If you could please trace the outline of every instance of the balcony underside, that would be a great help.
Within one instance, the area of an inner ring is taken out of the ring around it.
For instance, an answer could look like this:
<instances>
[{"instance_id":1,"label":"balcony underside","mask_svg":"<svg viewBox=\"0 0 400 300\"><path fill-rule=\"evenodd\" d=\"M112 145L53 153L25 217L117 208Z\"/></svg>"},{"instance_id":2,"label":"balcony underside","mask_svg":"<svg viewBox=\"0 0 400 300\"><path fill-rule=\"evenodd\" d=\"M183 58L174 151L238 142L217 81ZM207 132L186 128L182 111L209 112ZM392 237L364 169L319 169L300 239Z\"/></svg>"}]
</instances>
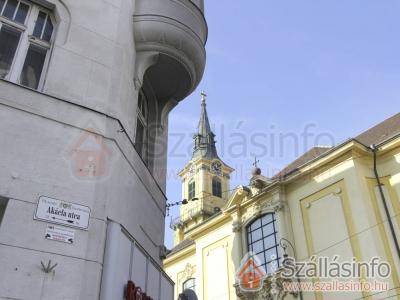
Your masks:
<instances>
[{"instance_id":1,"label":"balcony underside","mask_svg":"<svg viewBox=\"0 0 400 300\"><path fill-rule=\"evenodd\" d=\"M186 97L188 92L192 89L192 84L191 75L181 62L176 60L172 57L164 54L160 54L157 59L157 63L148 68L146 72L146 77L154 91L155 95L160 102L165 102L173 99L178 101Z\"/></svg>"},{"instance_id":2,"label":"balcony underside","mask_svg":"<svg viewBox=\"0 0 400 300\"><path fill-rule=\"evenodd\" d=\"M138 68L150 80L158 99L166 101L173 100L180 101L193 91L199 83L203 74L206 60L205 45L207 37L207 26L202 12L195 4L188 0L137 0L134 18L134 30L137 56L153 56L151 63L137 60ZM143 67L139 66L141 63L148 64ZM142 76L139 71L138 76Z\"/></svg>"}]
</instances>

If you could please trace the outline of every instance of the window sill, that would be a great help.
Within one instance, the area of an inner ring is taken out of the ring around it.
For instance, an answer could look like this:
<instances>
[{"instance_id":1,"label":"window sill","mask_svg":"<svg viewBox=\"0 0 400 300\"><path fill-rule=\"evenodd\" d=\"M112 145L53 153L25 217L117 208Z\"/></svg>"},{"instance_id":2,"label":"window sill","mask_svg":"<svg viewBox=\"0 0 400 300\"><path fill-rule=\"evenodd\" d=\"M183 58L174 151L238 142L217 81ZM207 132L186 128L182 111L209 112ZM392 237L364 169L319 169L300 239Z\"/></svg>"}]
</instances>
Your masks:
<instances>
[{"instance_id":1,"label":"window sill","mask_svg":"<svg viewBox=\"0 0 400 300\"><path fill-rule=\"evenodd\" d=\"M38 46L42 47L46 49L50 49L51 48L51 44L48 42L40 39L32 35L30 35L28 36L29 42L33 43Z\"/></svg>"}]
</instances>

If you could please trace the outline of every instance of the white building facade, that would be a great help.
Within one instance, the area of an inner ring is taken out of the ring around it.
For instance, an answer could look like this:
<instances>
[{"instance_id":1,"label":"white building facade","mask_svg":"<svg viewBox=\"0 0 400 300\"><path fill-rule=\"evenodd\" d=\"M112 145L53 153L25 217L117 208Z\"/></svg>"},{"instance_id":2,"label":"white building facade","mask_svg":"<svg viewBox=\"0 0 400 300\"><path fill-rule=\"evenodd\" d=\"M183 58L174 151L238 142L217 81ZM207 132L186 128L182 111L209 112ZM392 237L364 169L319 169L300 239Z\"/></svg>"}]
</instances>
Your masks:
<instances>
[{"instance_id":1,"label":"white building facade","mask_svg":"<svg viewBox=\"0 0 400 300\"><path fill-rule=\"evenodd\" d=\"M205 49L207 34L203 0L0 0L0 252L0 299L100 299L105 300L126 299L128 281L152 299L173 299L173 284L159 266L164 253L164 233L168 114L175 106L195 89L202 77L206 60Z\"/></svg>"}]
</instances>

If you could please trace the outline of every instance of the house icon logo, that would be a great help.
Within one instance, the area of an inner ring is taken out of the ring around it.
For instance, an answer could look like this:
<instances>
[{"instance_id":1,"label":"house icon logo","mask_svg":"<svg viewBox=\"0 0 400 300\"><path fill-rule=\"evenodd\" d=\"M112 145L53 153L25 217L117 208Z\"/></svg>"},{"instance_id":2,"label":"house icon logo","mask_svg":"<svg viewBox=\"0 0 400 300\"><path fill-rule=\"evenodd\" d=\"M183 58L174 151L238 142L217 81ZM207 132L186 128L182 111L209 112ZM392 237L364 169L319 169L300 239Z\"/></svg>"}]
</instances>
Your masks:
<instances>
[{"instance_id":1,"label":"house icon logo","mask_svg":"<svg viewBox=\"0 0 400 300\"><path fill-rule=\"evenodd\" d=\"M254 292L259 291L263 288L264 282L266 279L267 275L264 269L261 265L260 261L256 255L250 252L243 258L240 266L236 273L236 279L242 291L250 292Z\"/></svg>"},{"instance_id":2,"label":"house icon logo","mask_svg":"<svg viewBox=\"0 0 400 300\"><path fill-rule=\"evenodd\" d=\"M68 159L70 162L72 173L77 179L98 179L106 177L109 173L111 156L112 153L106 144L104 139L94 128L88 128L81 134L68 150Z\"/></svg>"}]
</instances>

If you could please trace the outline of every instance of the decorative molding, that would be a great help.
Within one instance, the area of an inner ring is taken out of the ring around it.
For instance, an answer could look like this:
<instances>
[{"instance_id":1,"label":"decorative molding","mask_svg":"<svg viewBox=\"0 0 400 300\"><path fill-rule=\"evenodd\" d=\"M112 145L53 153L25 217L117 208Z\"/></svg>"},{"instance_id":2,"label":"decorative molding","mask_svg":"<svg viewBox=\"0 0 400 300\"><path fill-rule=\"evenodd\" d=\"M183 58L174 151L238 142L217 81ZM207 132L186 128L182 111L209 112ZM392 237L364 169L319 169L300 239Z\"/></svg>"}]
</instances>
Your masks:
<instances>
[{"instance_id":1,"label":"decorative molding","mask_svg":"<svg viewBox=\"0 0 400 300\"><path fill-rule=\"evenodd\" d=\"M211 171L210 167L204 164L203 163L199 169L201 170L210 171Z\"/></svg>"},{"instance_id":2,"label":"decorative molding","mask_svg":"<svg viewBox=\"0 0 400 300\"><path fill-rule=\"evenodd\" d=\"M237 190L238 195L242 196L246 196L249 195L250 191L248 188L249 187L240 186Z\"/></svg>"},{"instance_id":3,"label":"decorative molding","mask_svg":"<svg viewBox=\"0 0 400 300\"><path fill-rule=\"evenodd\" d=\"M282 202L284 201L278 201L280 202L276 203L275 204L273 207L274 212L278 212L284 209L286 203Z\"/></svg>"},{"instance_id":4,"label":"decorative molding","mask_svg":"<svg viewBox=\"0 0 400 300\"><path fill-rule=\"evenodd\" d=\"M244 224L248 222L249 220L254 219L265 213L272 212L278 212L283 211L286 205L287 205L286 201L285 201L280 198L276 199L271 199L264 201L255 203L254 205L248 208L246 212L242 215L241 222Z\"/></svg>"},{"instance_id":5,"label":"decorative molding","mask_svg":"<svg viewBox=\"0 0 400 300\"><path fill-rule=\"evenodd\" d=\"M184 270L182 271L180 277L179 275L178 283L181 284L187 280L193 277L196 272L196 266L194 266L189 263L187 263Z\"/></svg>"},{"instance_id":6,"label":"decorative molding","mask_svg":"<svg viewBox=\"0 0 400 300\"><path fill-rule=\"evenodd\" d=\"M262 189L266 187L273 182L268 178L262 175L254 175L250 180L250 185L257 190L258 193L262 192Z\"/></svg>"},{"instance_id":7,"label":"decorative molding","mask_svg":"<svg viewBox=\"0 0 400 300\"><path fill-rule=\"evenodd\" d=\"M229 174L227 173L223 173L222 177L229 179L231 178Z\"/></svg>"},{"instance_id":8,"label":"decorative molding","mask_svg":"<svg viewBox=\"0 0 400 300\"><path fill-rule=\"evenodd\" d=\"M239 208L241 207L243 201L250 193L250 189L247 187L243 186L239 186L230 197L230 198L224 209L224 211L230 211L233 213L235 211L237 212L233 214L240 214ZM236 216L236 218L241 218Z\"/></svg>"},{"instance_id":9,"label":"decorative molding","mask_svg":"<svg viewBox=\"0 0 400 300\"><path fill-rule=\"evenodd\" d=\"M240 221L241 220L237 220L233 222L232 225L232 230L234 233L238 233L241 232L242 228L242 225Z\"/></svg>"},{"instance_id":10,"label":"decorative molding","mask_svg":"<svg viewBox=\"0 0 400 300\"><path fill-rule=\"evenodd\" d=\"M267 203L266 207L273 210L274 212L278 212L284 209L287 204L286 201L283 200L282 197L278 197L280 198L274 199L271 202Z\"/></svg>"}]
</instances>

